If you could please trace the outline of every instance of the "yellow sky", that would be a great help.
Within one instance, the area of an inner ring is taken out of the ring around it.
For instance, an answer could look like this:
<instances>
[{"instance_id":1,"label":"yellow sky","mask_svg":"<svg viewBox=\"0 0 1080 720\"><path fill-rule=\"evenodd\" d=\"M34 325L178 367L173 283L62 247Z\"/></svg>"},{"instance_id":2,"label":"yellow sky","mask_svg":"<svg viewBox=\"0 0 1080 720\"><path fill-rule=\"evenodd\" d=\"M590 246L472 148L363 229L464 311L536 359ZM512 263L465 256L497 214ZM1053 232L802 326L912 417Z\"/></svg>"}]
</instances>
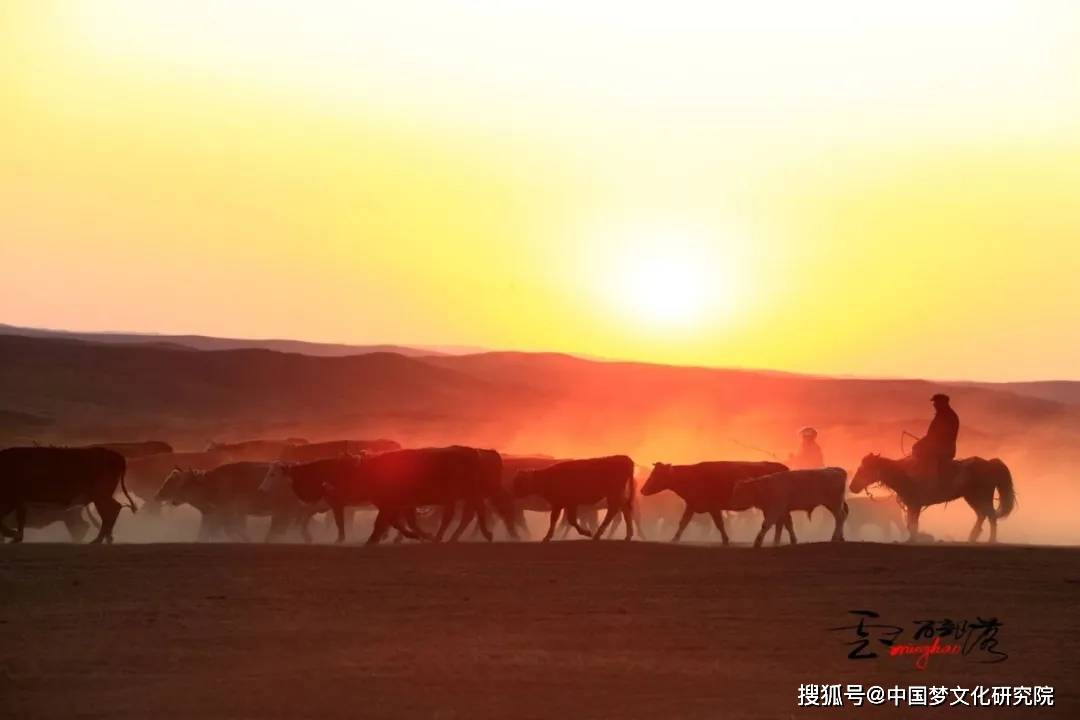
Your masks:
<instances>
[{"instance_id":1,"label":"yellow sky","mask_svg":"<svg viewBox=\"0 0 1080 720\"><path fill-rule=\"evenodd\" d=\"M0 16L0 322L40 326L553 350L654 361L836 373L994 379L1080 377L1080 8L1069 2L876 3L372 2L96 2L6 2Z\"/></svg>"}]
</instances>

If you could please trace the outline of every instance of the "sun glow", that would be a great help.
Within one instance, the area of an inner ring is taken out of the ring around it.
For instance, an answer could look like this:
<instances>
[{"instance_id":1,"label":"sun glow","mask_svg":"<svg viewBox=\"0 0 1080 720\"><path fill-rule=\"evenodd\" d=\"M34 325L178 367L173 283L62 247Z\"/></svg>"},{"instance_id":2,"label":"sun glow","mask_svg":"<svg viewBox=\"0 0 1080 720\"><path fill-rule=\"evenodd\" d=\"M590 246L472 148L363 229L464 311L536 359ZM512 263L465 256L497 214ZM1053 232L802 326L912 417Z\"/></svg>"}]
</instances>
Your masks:
<instances>
[{"instance_id":1,"label":"sun glow","mask_svg":"<svg viewBox=\"0 0 1080 720\"><path fill-rule=\"evenodd\" d=\"M638 326L652 330L672 331L698 329L705 325L713 325L731 312L734 293L734 281L731 269L731 258L725 256L718 245L709 243L706 238L671 232L658 232L627 239L616 247L609 269L610 275L606 290L609 302L628 320Z\"/></svg>"}]
</instances>

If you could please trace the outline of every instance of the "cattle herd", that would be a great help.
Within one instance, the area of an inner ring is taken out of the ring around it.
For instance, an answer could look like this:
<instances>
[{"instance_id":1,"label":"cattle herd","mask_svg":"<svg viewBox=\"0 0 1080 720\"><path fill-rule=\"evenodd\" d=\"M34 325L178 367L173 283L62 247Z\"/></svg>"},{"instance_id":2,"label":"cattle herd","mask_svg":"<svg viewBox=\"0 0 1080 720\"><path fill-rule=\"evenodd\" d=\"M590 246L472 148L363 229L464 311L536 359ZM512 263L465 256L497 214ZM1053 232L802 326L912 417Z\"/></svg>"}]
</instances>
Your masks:
<instances>
[{"instance_id":1,"label":"cattle herd","mask_svg":"<svg viewBox=\"0 0 1080 720\"><path fill-rule=\"evenodd\" d=\"M365 508L375 513L367 544L377 543L392 529L399 540L455 541L466 533L478 533L490 541L498 531L513 540L528 536L525 511L548 513L547 542L560 530L598 539L620 529L626 540L666 521L677 526L671 539L678 541L697 514L711 519L726 545L730 541L725 518L756 508L764 516L753 544L759 547L770 528L777 543L784 528L795 543L792 513L824 507L834 518L832 541L843 541L845 522L902 525L896 503L844 497L847 474L843 469L791 470L776 462L715 461L686 465L657 463L646 474L626 455L581 459L510 455L466 446L406 449L389 440L320 442L293 439L210 445L204 452L179 453L160 441L76 447L16 447L0 450L0 533L14 542L22 541L25 528L64 523L74 541L80 541L94 525L98 531L92 542L112 542L116 521L123 508L138 509L132 493L142 501L142 511L160 519L167 507L188 505L202 513L198 539L248 541L248 521L252 516L269 518L268 542L296 531L308 543L312 518L323 513L333 518L338 542L345 541L353 514ZM681 498L684 508L661 501L662 495Z\"/></svg>"}]
</instances>

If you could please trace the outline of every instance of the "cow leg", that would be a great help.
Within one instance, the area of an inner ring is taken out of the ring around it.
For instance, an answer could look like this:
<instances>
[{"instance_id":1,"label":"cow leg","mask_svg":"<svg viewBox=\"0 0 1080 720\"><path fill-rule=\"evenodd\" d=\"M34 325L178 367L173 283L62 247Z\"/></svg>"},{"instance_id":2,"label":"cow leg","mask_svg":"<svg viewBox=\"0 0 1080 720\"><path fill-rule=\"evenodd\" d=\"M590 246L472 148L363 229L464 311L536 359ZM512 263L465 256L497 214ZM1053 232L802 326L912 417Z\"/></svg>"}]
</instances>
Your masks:
<instances>
[{"instance_id":1,"label":"cow leg","mask_svg":"<svg viewBox=\"0 0 1080 720\"><path fill-rule=\"evenodd\" d=\"M82 516L81 508L77 514L68 513L63 520L73 543L80 543L85 537L90 525Z\"/></svg>"},{"instance_id":2,"label":"cow leg","mask_svg":"<svg viewBox=\"0 0 1080 720\"><path fill-rule=\"evenodd\" d=\"M270 524L263 542L268 543L283 535L288 529L292 525L293 515L289 513L276 513L271 515Z\"/></svg>"},{"instance_id":3,"label":"cow leg","mask_svg":"<svg viewBox=\"0 0 1080 720\"><path fill-rule=\"evenodd\" d=\"M550 517L549 529L541 541L545 543L548 542L552 539L562 511L562 507L557 506L553 506L551 510Z\"/></svg>"},{"instance_id":4,"label":"cow leg","mask_svg":"<svg viewBox=\"0 0 1080 720\"><path fill-rule=\"evenodd\" d=\"M435 542L441 542L449 526L455 517L457 506L457 502L450 502L442 507L442 516L439 527L434 538ZM467 514L467 509L462 512Z\"/></svg>"},{"instance_id":5,"label":"cow leg","mask_svg":"<svg viewBox=\"0 0 1080 720\"><path fill-rule=\"evenodd\" d=\"M624 502L622 509L622 516L626 526L626 534L624 540L629 541L633 539L633 531L634 519L632 509L630 502Z\"/></svg>"},{"instance_id":6,"label":"cow leg","mask_svg":"<svg viewBox=\"0 0 1080 720\"><path fill-rule=\"evenodd\" d=\"M690 506L687 506L681 518L676 532L671 542L679 542L686 528L687 528L693 517L694 513Z\"/></svg>"},{"instance_id":7,"label":"cow leg","mask_svg":"<svg viewBox=\"0 0 1080 720\"><path fill-rule=\"evenodd\" d=\"M339 544L344 543L346 538L345 529L344 506L338 502L331 506L332 516L337 528L337 537L335 542Z\"/></svg>"},{"instance_id":8,"label":"cow leg","mask_svg":"<svg viewBox=\"0 0 1080 720\"><path fill-rule=\"evenodd\" d=\"M620 498L616 496L608 498L607 506L604 519L599 527L593 536L593 540L600 540L607 530L609 525L613 522Z\"/></svg>"},{"instance_id":9,"label":"cow leg","mask_svg":"<svg viewBox=\"0 0 1080 720\"><path fill-rule=\"evenodd\" d=\"M766 518L763 522L762 526L755 538L753 545L756 548L760 548L763 542L764 537L769 527L769 523Z\"/></svg>"},{"instance_id":10,"label":"cow leg","mask_svg":"<svg viewBox=\"0 0 1080 720\"><path fill-rule=\"evenodd\" d=\"M997 515L995 510L991 509L987 515L990 526L990 532L989 543L997 543Z\"/></svg>"},{"instance_id":11,"label":"cow leg","mask_svg":"<svg viewBox=\"0 0 1080 720\"><path fill-rule=\"evenodd\" d=\"M423 529L418 520L415 508L410 508L405 515L406 523L410 530L416 534L418 540L434 541L434 536Z\"/></svg>"},{"instance_id":12,"label":"cow leg","mask_svg":"<svg viewBox=\"0 0 1080 720\"><path fill-rule=\"evenodd\" d=\"M4 520L8 514L12 512L14 506L9 504L5 505L0 504L0 537L15 538L15 532L7 527L4 523Z\"/></svg>"},{"instance_id":13,"label":"cow leg","mask_svg":"<svg viewBox=\"0 0 1080 720\"><path fill-rule=\"evenodd\" d=\"M247 524L248 518L246 514L230 512L225 516L225 523L226 531L232 538L245 543L250 542L250 538L247 533Z\"/></svg>"},{"instance_id":14,"label":"cow leg","mask_svg":"<svg viewBox=\"0 0 1080 720\"><path fill-rule=\"evenodd\" d=\"M720 532L722 537L722 541L725 546L730 544L729 537L726 530L723 514L721 510L711 511L710 514L716 527Z\"/></svg>"},{"instance_id":15,"label":"cow leg","mask_svg":"<svg viewBox=\"0 0 1080 720\"><path fill-rule=\"evenodd\" d=\"M558 539L562 540L566 539L570 532L571 528L565 514L564 514L560 523L559 528L559 535Z\"/></svg>"},{"instance_id":16,"label":"cow leg","mask_svg":"<svg viewBox=\"0 0 1080 720\"><path fill-rule=\"evenodd\" d=\"M310 522L314 515L314 511L309 508L305 508L301 510L298 520L298 528L302 539L305 544L310 544L313 539L309 529Z\"/></svg>"},{"instance_id":17,"label":"cow leg","mask_svg":"<svg viewBox=\"0 0 1080 720\"><path fill-rule=\"evenodd\" d=\"M521 508L515 508L511 515L511 523L508 527L508 531L513 539L518 539L516 530L520 528L525 540L531 539L531 535L528 526L524 512Z\"/></svg>"},{"instance_id":18,"label":"cow leg","mask_svg":"<svg viewBox=\"0 0 1080 720\"><path fill-rule=\"evenodd\" d=\"M477 510L473 502L466 502L463 508L462 515L457 527L448 540L451 542L456 542L471 523L476 518Z\"/></svg>"},{"instance_id":19,"label":"cow leg","mask_svg":"<svg viewBox=\"0 0 1080 720\"><path fill-rule=\"evenodd\" d=\"M414 510L411 509L407 511L395 511L390 517L390 523L393 528L397 530L398 534L394 541L395 544L400 543L403 539L422 540L429 538L418 526Z\"/></svg>"},{"instance_id":20,"label":"cow leg","mask_svg":"<svg viewBox=\"0 0 1080 720\"><path fill-rule=\"evenodd\" d=\"M834 529L831 540L833 542L844 542L844 526L847 512L842 504L839 509L829 508L834 518Z\"/></svg>"},{"instance_id":21,"label":"cow leg","mask_svg":"<svg viewBox=\"0 0 1080 720\"><path fill-rule=\"evenodd\" d=\"M477 509L477 525L480 532L488 542L492 542L494 538L489 522L489 518L487 514L487 510L482 501L481 501ZM508 530L513 533L512 526Z\"/></svg>"},{"instance_id":22,"label":"cow leg","mask_svg":"<svg viewBox=\"0 0 1080 720\"><path fill-rule=\"evenodd\" d=\"M102 524L97 536L90 543L97 544L105 541L111 544L113 540L112 535L113 529L122 506L120 503L110 496L106 498L95 500L93 504L101 520Z\"/></svg>"},{"instance_id":23,"label":"cow leg","mask_svg":"<svg viewBox=\"0 0 1080 720\"><path fill-rule=\"evenodd\" d=\"M24 533L26 522L26 517L27 511L24 503L20 502L15 506L16 524L16 528L12 536L12 543L21 543L24 538Z\"/></svg>"},{"instance_id":24,"label":"cow leg","mask_svg":"<svg viewBox=\"0 0 1080 720\"><path fill-rule=\"evenodd\" d=\"M794 545L798 543L794 532L792 515L790 513L786 513L784 519L784 525L788 532L790 544Z\"/></svg>"},{"instance_id":25,"label":"cow leg","mask_svg":"<svg viewBox=\"0 0 1080 720\"><path fill-rule=\"evenodd\" d=\"M622 524L622 512L621 508L615 512L615 517L611 518L611 525L609 525L605 536L612 536L619 532L619 528Z\"/></svg>"},{"instance_id":26,"label":"cow leg","mask_svg":"<svg viewBox=\"0 0 1080 720\"><path fill-rule=\"evenodd\" d=\"M390 513L383 509L379 509L374 524L372 531L366 542L367 545L373 545L378 543L382 538L391 522Z\"/></svg>"},{"instance_id":27,"label":"cow leg","mask_svg":"<svg viewBox=\"0 0 1080 720\"><path fill-rule=\"evenodd\" d=\"M206 514L201 512L200 515L199 528L198 526L196 541L199 542L206 542L209 538L209 522Z\"/></svg>"},{"instance_id":28,"label":"cow leg","mask_svg":"<svg viewBox=\"0 0 1080 720\"><path fill-rule=\"evenodd\" d=\"M566 508L566 521L569 527L573 528L581 535L585 537L593 537L592 533L581 525L577 517L577 506L571 505Z\"/></svg>"}]
</instances>

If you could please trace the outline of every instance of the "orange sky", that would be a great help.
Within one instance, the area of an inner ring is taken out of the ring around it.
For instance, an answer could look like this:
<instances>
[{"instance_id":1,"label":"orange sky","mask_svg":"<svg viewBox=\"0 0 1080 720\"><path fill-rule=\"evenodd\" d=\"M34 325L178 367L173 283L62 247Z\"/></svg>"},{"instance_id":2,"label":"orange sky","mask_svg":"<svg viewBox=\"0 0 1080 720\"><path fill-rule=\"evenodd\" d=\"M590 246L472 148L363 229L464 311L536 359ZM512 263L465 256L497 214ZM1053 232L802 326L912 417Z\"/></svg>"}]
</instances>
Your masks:
<instances>
[{"instance_id":1,"label":"orange sky","mask_svg":"<svg viewBox=\"0 0 1080 720\"><path fill-rule=\"evenodd\" d=\"M652 361L837 373L993 379L1080 378L1080 10L1070 2L886 3L550 3L146 2L8 2L0 12L0 322L37 326L554 350Z\"/></svg>"}]
</instances>

